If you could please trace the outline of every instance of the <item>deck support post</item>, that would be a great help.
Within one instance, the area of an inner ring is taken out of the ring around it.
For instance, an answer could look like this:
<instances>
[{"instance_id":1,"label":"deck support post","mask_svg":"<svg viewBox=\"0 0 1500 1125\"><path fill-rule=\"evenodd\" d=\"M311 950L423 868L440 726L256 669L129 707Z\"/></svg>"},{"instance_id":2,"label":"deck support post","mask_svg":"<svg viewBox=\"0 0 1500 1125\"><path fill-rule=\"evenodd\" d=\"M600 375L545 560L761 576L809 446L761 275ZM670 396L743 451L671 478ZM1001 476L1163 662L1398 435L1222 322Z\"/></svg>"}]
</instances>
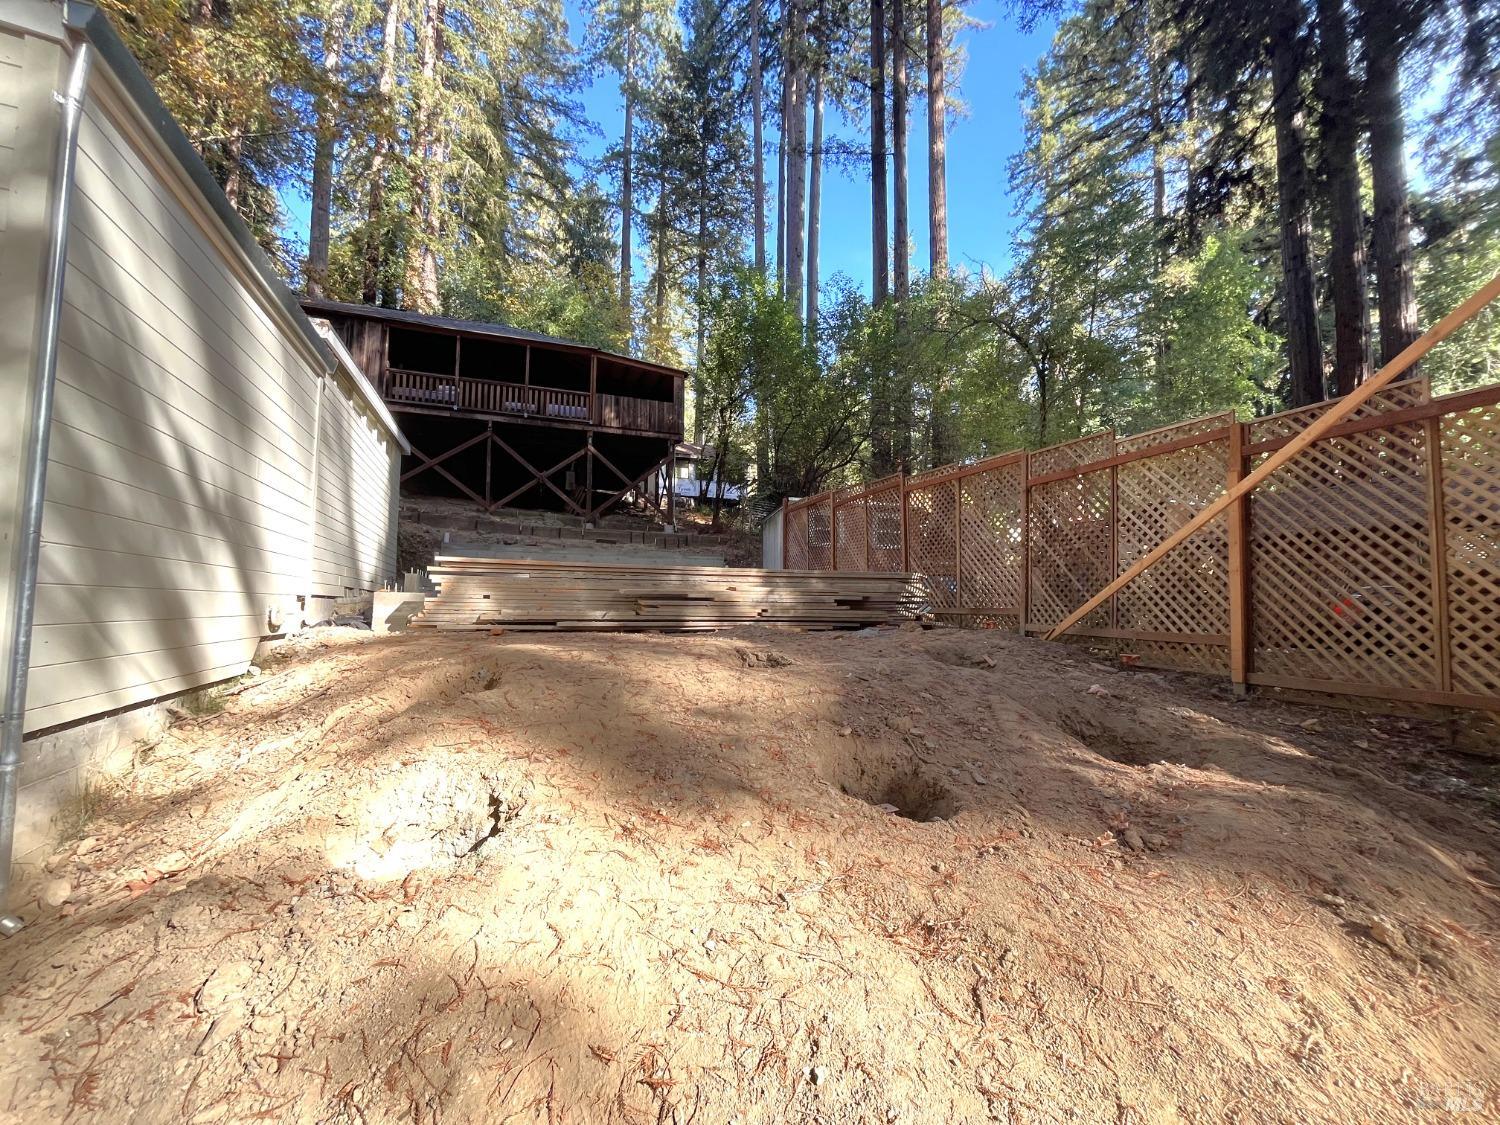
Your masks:
<instances>
[{"instance_id":1,"label":"deck support post","mask_svg":"<svg viewBox=\"0 0 1500 1125\"><path fill-rule=\"evenodd\" d=\"M1226 513L1228 561L1229 656L1230 676L1237 698L1248 693L1247 679L1252 657L1248 555L1249 545L1250 496L1242 496L1233 502ZM1244 450L1246 425L1237 421L1229 427L1226 487L1231 490L1244 476L1247 468Z\"/></svg>"},{"instance_id":2,"label":"deck support post","mask_svg":"<svg viewBox=\"0 0 1500 1125\"><path fill-rule=\"evenodd\" d=\"M667 460L668 467L667 474L667 518L665 522L665 531L675 531L675 462L676 442L669 442Z\"/></svg>"},{"instance_id":3,"label":"deck support post","mask_svg":"<svg viewBox=\"0 0 1500 1125\"><path fill-rule=\"evenodd\" d=\"M487 511L490 511L493 444L492 441L485 441L485 474L484 501ZM493 421L487 424L487 434L493 436Z\"/></svg>"},{"instance_id":4,"label":"deck support post","mask_svg":"<svg viewBox=\"0 0 1500 1125\"><path fill-rule=\"evenodd\" d=\"M587 456L585 468L585 505L587 512L585 519L587 526L593 526L594 518L593 512L594 492L593 472L595 455L593 431L589 431L586 436L586 446Z\"/></svg>"},{"instance_id":5,"label":"deck support post","mask_svg":"<svg viewBox=\"0 0 1500 1125\"><path fill-rule=\"evenodd\" d=\"M664 457L638 477L633 479L628 479L616 469L614 471L627 482L598 506L595 510L595 515L601 515L631 489L642 485L660 471L669 458ZM596 451L596 456L607 464L607 460ZM610 464L611 469L615 468Z\"/></svg>"}]
</instances>

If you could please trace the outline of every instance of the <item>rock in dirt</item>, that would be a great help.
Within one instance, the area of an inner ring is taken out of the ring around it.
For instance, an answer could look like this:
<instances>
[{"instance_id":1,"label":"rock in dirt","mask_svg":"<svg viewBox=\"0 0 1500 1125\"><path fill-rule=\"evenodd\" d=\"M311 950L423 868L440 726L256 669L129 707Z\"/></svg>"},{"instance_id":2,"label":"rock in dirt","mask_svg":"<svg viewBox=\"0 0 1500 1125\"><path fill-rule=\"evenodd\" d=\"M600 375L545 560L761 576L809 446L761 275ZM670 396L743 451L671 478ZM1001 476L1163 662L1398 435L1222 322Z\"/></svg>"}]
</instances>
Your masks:
<instances>
[{"instance_id":1,"label":"rock in dirt","mask_svg":"<svg viewBox=\"0 0 1500 1125\"><path fill-rule=\"evenodd\" d=\"M189 902L179 906L170 913L166 921L167 927L174 930L192 930L205 928L212 920L212 911L201 902Z\"/></svg>"},{"instance_id":2,"label":"rock in dirt","mask_svg":"<svg viewBox=\"0 0 1500 1125\"><path fill-rule=\"evenodd\" d=\"M1378 914L1372 916L1368 924L1368 928L1372 938L1395 953L1402 954L1407 953L1407 944L1404 936L1398 926L1388 918Z\"/></svg>"},{"instance_id":3,"label":"rock in dirt","mask_svg":"<svg viewBox=\"0 0 1500 1125\"><path fill-rule=\"evenodd\" d=\"M1120 832L1121 841L1131 850L1139 852L1145 850L1146 844L1144 839L1139 831L1133 827L1127 827Z\"/></svg>"},{"instance_id":4,"label":"rock in dirt","mask_svg":"<svg viewBox=\"0 0 1500 1125\"><path fill-rule=\"evenodd\" d=\"M192 863L191 858L183 850L174 850L156 860L152 865L155 869L165 875L177 874L188 869Z\"/></svg>"},{"instance_id":5,"label":"rock in dirt","mask_svg":"<svg viewBox=\"0 0 1500 1125\"><path fill-rule=\"evenodd\" d=\"M737 654L746 668L759 668L763 667L772 668L789 666L793 663L792 659L784 654L772 650L756 651L745 649L738 649Z\"/></svg>"},{"instance_id":6,"label":"rock in dirt","mask_svg":"<svg viewBox=\"0 0 1500 1125\"><path fill-rule=\"evenodd\" d=\"M72 895L73 889L72 885L67 879L51 879L44 882L39 888L38 895L39 901L44 905L50 908L57 908L65 904Z\"/></svg>"},{"instance_id":7,"label":"rock in dirt","mask_svg":"<svg viewBox=\"0 0 1500 1125\"><path fill-rule=\"evenodd\" d=\"M197 1007L201 1012L214 1013L224 1011L240 1000L244 991L254 978L255 966L248 959L223 963L218 966L200 988L197 998Z\"/></svg>"},{"instance_id":8,"label":"rock in dirt","mask_svg":"<svg viewBox=\"0 0 1500 1125\"><path fill-rule=\"evenodd\" d=\"M1087 690L1088 695L1100 697L1110 697L1113 693L1098 684L1093 684Z\"/></svg>"}]
</instances>

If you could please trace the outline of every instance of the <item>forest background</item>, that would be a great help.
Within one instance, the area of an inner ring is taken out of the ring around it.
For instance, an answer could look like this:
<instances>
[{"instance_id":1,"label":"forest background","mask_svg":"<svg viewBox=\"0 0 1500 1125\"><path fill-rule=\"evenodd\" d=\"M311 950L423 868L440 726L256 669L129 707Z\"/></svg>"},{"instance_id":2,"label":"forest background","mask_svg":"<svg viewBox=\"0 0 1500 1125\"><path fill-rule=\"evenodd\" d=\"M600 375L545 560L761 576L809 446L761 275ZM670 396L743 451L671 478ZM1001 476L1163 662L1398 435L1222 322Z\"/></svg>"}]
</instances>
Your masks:
<instances>
[{"instance_id":1,"label":"forest background","mask_svg":"<svg viewBox=\"0 0 1500 1125\"><path fill-rule=\"evenodd\" d=\"M849 482L1066 440L1105 427L1128 433L1222 409L1250 416L1346 393L1500 268L1500 0L702 0L103 0L172 112L287 280L310 294L511 324L681 366L691 372L690 436L714 448L704 475L755 479L756 508ZM1439 392L1500 379L1500 316L1491 311L1423 363Z\"/></svg>"}]
</instances>

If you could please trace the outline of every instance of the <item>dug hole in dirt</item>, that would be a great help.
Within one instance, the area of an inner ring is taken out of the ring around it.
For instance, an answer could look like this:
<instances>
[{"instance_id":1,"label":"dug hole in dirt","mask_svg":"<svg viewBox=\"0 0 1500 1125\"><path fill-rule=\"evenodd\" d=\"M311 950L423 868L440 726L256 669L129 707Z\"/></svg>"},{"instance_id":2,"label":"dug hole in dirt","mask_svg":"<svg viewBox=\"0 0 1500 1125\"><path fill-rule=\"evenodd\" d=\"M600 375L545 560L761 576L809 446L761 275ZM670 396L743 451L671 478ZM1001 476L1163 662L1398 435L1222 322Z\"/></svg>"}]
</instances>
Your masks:
<instances>
[{"instance_id":1,"label":"dug hole in dirt","mask_svg":"<svg viewBox=\"0 0 1500 1125\"><path fill-rule=\"evenodd\" d=\"M576 1122L1407 1121L1494 1114L1500 1080L1494 765L1448 753L1422 724L1229 698L1210 682L1103 666L1084 652L996 633L888 630L843 634L397 636L319 629L210 716L178 722L53 861L25 931L0 945L0 1113L12 1121Z\"/></svg>"}]
</instances>

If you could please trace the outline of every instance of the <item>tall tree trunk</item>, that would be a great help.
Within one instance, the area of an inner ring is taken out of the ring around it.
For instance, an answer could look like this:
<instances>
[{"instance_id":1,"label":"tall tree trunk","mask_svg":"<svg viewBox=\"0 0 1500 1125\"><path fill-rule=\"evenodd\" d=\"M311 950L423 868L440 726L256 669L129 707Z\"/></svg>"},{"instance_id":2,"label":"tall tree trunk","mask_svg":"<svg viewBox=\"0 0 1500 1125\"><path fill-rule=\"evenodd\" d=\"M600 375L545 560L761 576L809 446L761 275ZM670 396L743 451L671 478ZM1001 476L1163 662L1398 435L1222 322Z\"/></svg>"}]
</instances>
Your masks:
<instances>
[{"instance_id":1,"label":"tall tree trunk","mask_svg":"<svg viewBox=\"0 0 1500 1125\"><path fill-rule=\"evenodd\" d=\"M764 170L764 106L761 43L762 0L750 0L750 34L753 135L754 257L756 271L764 276L767 264L766 243L766 190Z\"/></svg>"},{"instance_id":2,"label":"tall tree trunk","mask_svg":"<svg viewBox=\"0 0 1500 1125\"><path fill-rule=\"evenodd\" d=\"M664 338L667 315L668 287L668 232L667 188L665 173L659 177L655 238L656 260L653 289L654 293L652 318L650 329L652 344L655 345Z\"/></svg>"},{"instance_id":3,"label":"tall tree trunk","mask_svg":"<svg viewBox=\"0 0 1500 1125\"><path fill-rule=\"evenodd\" d=\"M1283 302L1291 378L1291 403L1298 406L1320 401L1325 397L1311 253L1310 185L1307 165L1304 110L1300 84L1302 49L1298 0L1284 0L1273 28L1269 45L1272 67L1274 120L1277 154L1277 177L1283 286Z\"/></svg>"},{"instance_id":4,"label":"tall tree trunk","mask_svg":"<svg viewBox=\"0 0 1500 1125\"><path fill-rule=\"evenodd\" d=\"M232 131L223 145L224 161L224 175L223 190L227 201L234 210L242 215L240 204L240 196L242 181L242 163L243 137L237 130Z\"/></svg>"},{"instance_id":5,"label":"tall tree trunk","mask_svg":"<svg viewBox=\"0 0 1500 1125\"><path fill-rule=\"evenodd\" d=\"M807 21L803 0L790 0L789 11L791 52L786 63L790 73L790 114L787 159L787 262L786 297L800 313L803 293L807 187L807 75L804 43Z\"/></svg>"},{"instance_id":6,"label":"tall tree trunk","mask_svg":"<svg viewBox=\"0 0 1500 1125\"><path fill-rule=\"evenodd\" d=\"M884 0L870 0L870 141L872 305L879 309L890 297L888 209L886 99L886 12ZM871 473L876 479L889 475L895 467L892 439L893 421L890 374L877 365L870 373L871 399Z\"/></svg>"},{"instance_id":7,"label":"tall tree trunk","mask_svg":"<svg viewBox=\"0 0 1500 1125\"><path fill-rule=\"evenodd\" d=\"M332 91L338 87L349 12L349 5L339 0L328 14L323 37L323 75L325 87L318 100L317 123L312 172L309 240L305 282L308 295L316 298L325 296L329 254L335 146L338 133L338 102Z\"/></svg>"},{"instance_id":8,"label":"tall tree trunk","mask_svg":"<svg viewBox=\"0 0 1500 1125\"><path fill-rule=\"evenodd\" d=\"M904 8L907 0L891 0L892 76L893 192L893 278L898 326L904 328L904 315L899 308L910 296L909 220L908 197L908 161L907 50ZM909 371L892 372L893 429L893 459L899 468L908 469L912 462L912 434L914 415L914 393Z\"/></svg>"},{"instance_id":9,"label":"tall tree trunk","mask_svg":"<svg viewBox=\"0 0 1500 1125\"><path fill-rule=\"evenodd\" d=\"M872 302L877 308L889 297L889 254L887 166L885 9L884 0L871 0L870 103L871 178L872 216L871 240L872 246Z\"/></svg>"},{"instance_id":10,"label":"tall tree trunk","mask_svg":"<svg viewBox=\"0 0 1500 1125\"><path fill-rule=\"evenodd\" d=\"M945 54L943 0L927 0L926 19L929 233L929 276L934 281L948 278L948 223L946 189L946 125ZM934 465L948 464L958 458L958 438L955 419L950 410L951 381L945 370L939 370L933 379L928 421L931 460Z\"/></svg>"},{"instance_id":11,"label":"tall tree trunk","mask_svg":"<svg viewBox=\"0 0 1500 1125\"><path fill-rule=\"evenodd\" d=\"M635 101L635 86L634 77L636 29L633 24L626 31L625 71L622 80L622 93L624 100L624 122L622 144L621 213L619 280L619 299L625 320L627 335L632 334L632 255L631 238L634 219L632 175L634 151L633 140Z\"/></svg>"},{"instance_id":12,"label":"tall tree trunk","mask_svg":"<svg viewBox=\"0 0 1500 1125\"><path fill-rule=\"evenodd\" d=\"M1167 61L1161 48L1154 3L1148 3L1146 10L1146 61L1148 68L1150 142L1152 167L1152 262L1154 273L1151 302L1154 370L1157 386L1164 392L1169 389L1168 354L1168 336L1161 303L1164 287L1160 282L1168 260L1167 193L1167 134L1165 109L1167 74Z\"/></svg>"},{"instance_id":13,"label":"tall tree trunk","mask_svg":"<svg viewBox=\"0 0 1500 1125\"><path fill-rule=\"evenodd\" d=\"M777 273L778 293L784 298L788 295L787 284L788 229L790 222L787 197L790 165L789 139L792 117L792 67L789 61L792 50L791 41L790 20L784 16L782 23L782 48L778 168L776 233L777 241Z\"/></svg>"},{"instance_id":14,"label":"tall tree trunk","mask_svg":"<svg viewBox=\"0 0 1500 1125\"><path fill-rule=\"evenodd\" d=\"M380 67L377 88L382 120L376 136L370 166L367 223L364 239L364 253L362 295L365 304L375 304L382 293L388 231L384 207L385 185L385 166L391 145L394 116L392 98L395 89L397 48L404 7L402 0L390 0L383 24Z\"/></svg>"},{"instance_id":15,"label":"tall tree trunk","mask_svg":"<svg viewBox=\"0 0 1500 1125\"><path fill-rule=\"evenodd\" d=\"M946 276L948 269L948 222L946 193L945 50L942 0L927 0L926 14L927 28L927 62L928 168L930 273L934 278Z\"/></svg>"},{"instance_id":16,"label":"tall tree trunk","mask_svg":"<svg viewBox=\"0 0 1500 1125\"><path fill-rule=\"evenodd\" d=\"M441 32L444 16L444 0L427 0L418 30L419 76L413 150L417 170L414 195L418 221L412 244L408 249L406 278L404 288L406 303L421 312L434 313L439 309L436 272L436 249L441 220L442 168L443 152L437 138L439 65L442 48Z\"/></svg>"},{"instance_id":17,"label":"tall tree trunk","mask_svg":"<svg viewBox=\"0 0 1500 1125\"><path fill-rule=\"evenodd\" d=\"M694 382L695 408L694 441L702 443L704 430L699 407L703 399L703 372L707 333L706 310L708 274L708 205L706 176L700 176L698 181L695 307L696 323ZM705 140L699 151L700 169L707 169L709 157ZM706 137L706 129L700 129L700 137Z\"/></svg>"},{"instance_id":18,"label":"tall tree trunk","mask_svg":"<svg viewBox=\"0 0 1500 1125\"><path fill-rule=\"evenodd\" d=\"M893 269L895 298L899 302L909 297L910 287L909 279L908 142L907 48L904 11L906 0L891 0L892 102L894 228L893 233Z\"/></svg>"},{"instance_id":19,"label":"tall tree trunk","mask_svg":"<svg viewBox=\"0 0 1500 1125\"><path fill-rule=\"evenodd\" d=\"M1418 318L1414 288L1410 209L1405 161L1404 121L1400 93L1400 46L1389 19L1380 19L1377 5L1376 18L1370 19L1367 32L1366 115L1369 125L1371 169L1374 199L1373 248L1382 364L1387 363L1418 337Z\"/></svg>"},{"instance_id":20,"label":"tall tree trunk","mask_svg":"<svg viewBox=\"0 0 1500 1125\"><path fill-rule=\"evenodd\" d=\"M810 153L810 177L808 193L807 253L806 272L806 320L809 340L816 338L819 310L819 263L822 178L823 166L824 96L821 72L815 72L812 78L812 141Z\"/></svg>"},{"instance_id":21,"label":"tall tree trunk","mask_svg":"<svg viewBox=\"0 0 1500 1125\"><path fill-rule=\"evenodd\" d=\"M1320 48L1319 92L1322 105L1321 127L1323 158L1323 173L1331 237L1330 287L1334 311L1335 334L1333 362L1335 387L1339 396L1350 393L1369 376L1369 312L1358 150L1357 108L1349 61L1348 29L1343 0L1316 0Z\"/></svg>"}]
</instances>

